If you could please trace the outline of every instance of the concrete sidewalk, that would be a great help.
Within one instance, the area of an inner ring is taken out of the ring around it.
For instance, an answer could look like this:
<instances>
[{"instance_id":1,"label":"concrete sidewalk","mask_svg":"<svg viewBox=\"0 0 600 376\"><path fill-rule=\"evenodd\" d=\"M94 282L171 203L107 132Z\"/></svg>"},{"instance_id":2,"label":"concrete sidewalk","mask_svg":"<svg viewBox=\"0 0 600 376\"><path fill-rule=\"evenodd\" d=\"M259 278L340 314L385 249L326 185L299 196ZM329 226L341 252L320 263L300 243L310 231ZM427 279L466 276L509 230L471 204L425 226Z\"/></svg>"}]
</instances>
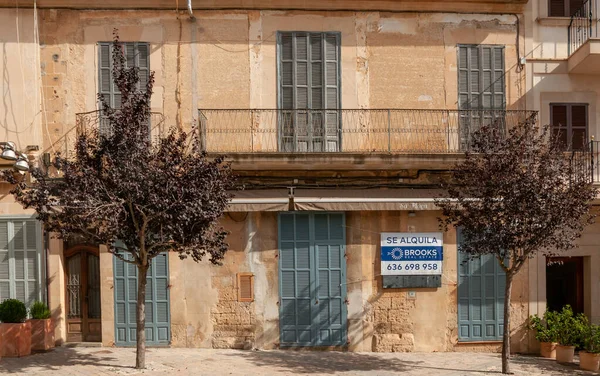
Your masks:
<instances>
[{"instance_id":1,"label":"concrete sidewalk","mask_svg":"<svg viewBox=\"0 0 600 376\"><path fill-rule=\"evenodd\" d=\"M134 369L135 357L135 349L123 348L68 348L62 347L47 353L36 354L22 358L4 358L0 360L0 374L23 375L87 376L94 375L345 375L457 375L477 375L500 374L500 359L498 354L480 353L359 353L292 351L253 351L153 348L147 351L147 369L142 371ZM553 361L535 357L515 356L512 361L515 375L593 375L594 373L580 371L576 365L561 365Z\"/></svg>"}]
</instances>

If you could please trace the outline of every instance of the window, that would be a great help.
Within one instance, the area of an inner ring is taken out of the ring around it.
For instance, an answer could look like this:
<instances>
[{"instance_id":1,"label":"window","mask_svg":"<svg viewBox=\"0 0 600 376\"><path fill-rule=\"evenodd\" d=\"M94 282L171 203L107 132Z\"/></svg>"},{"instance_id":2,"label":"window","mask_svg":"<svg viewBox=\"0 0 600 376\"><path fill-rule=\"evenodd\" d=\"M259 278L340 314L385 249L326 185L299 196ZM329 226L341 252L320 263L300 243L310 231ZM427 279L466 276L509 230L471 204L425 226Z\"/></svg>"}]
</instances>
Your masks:
<instances>
[{"instance_id":1,"label":"window","mask_svg":"<svg viewBox=\"0 0 600 376\"><path fill-rule=\"evenodd\" d=\"M494 124L504 130L505 124L505 108L506 104L505 85L505 79L504 46L484 45L458 45L458 106L461 111L459 120L460 150L467 150L470 146L472 133L481 126Z\"/></svg>"},{"instance_id":2,"label":"window","mask_svg":"<svg viewBox=\"0 0 600 376\"><path fill-rule=\"evenodd\" d=\"M0 301L11 298L24 302L29 307L36 300L41 300L43 295L42 272L42 263L41 228L38 222L32 218L25 220L0 220Z\"/></svg>"},{"instance_id":3,"label":"window","mask_svg":"<svg viewBox=\"0 0 600 376\"><path fill-rule=\"evenodd\" d=\"M254 301L254 292L253 277L253 273L237 273L238 302L250 302Z\"/></svg>"},{"instance_id":4,"label":"window","mask_svg":"<svg viewBox=\"0 0 600 376\"><path fill-rule=\"evenodd\" d=\"M101 42L99 45L99 92L110 105L113 108L120 108L121 104L121 94L113 81L112 72L113 65L112 58L113 42ZM140 81L138 85L139 88L145 88L148 81L150 73L149 60L149 44L141 42L125 42L123 43L126 60L126 65L129 67L135 66L139 68L139 73ZM100 120L100 133L105 134L109 133L108 122Z\"/></svg>"},{"instance_id":5,"label":"window","mask_svg":"<svg viewBox=\"0 0 600 376\"><path fill-rule=\"evenodd\" d=\"M586 0L549 0L548 11L549 17L570 17L578 10L582 7Z\"/></svg>"},{"instance_id":6,"label":"window","mask_svg":"<svg viewBox=\"0 0 600 376\"><path fill-rule=\"evenodd\" d=\"M459 89L459 109L505 109L505 85L504 62L504 46L474 45L459 45L458 73Z\"/></svg>"},{"instance_id":7,"label":"window","mask_svg":"<svg viewBox=\"0 0 600 376\"><path fill-rule=\"evenodd\" d=\"M584 149L587 143L588 113L588 104L566 104L550 104L550 119L552 134L558 141L565 150L580 150Z\"/></svg>"},{"instance_id":8,"label":"window","mask_svg":"<svg viewBox=\"0 0 600 376\"><path fill-rule=\"evenodd\" d=\"M339 151L340 103L340 33L285 32L278 34L278 59L279 101L280 114L279 118L280 150L289 152L296 151L302 152L313 151Z\"/></svg>"}]
</instances>

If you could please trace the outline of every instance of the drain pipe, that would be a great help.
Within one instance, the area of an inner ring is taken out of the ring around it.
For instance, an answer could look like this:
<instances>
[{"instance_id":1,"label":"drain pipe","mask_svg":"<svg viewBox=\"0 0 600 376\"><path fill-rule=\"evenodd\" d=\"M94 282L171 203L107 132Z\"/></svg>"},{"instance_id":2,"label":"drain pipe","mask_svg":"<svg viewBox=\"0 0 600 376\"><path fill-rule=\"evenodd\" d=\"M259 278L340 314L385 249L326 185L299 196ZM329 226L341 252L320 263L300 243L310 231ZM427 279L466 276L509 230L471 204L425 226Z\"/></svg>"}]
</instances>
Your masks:
<instances>
[{"instance_id":1,"label":"drain pipe","mask_svg":"<svg viewBox=\"0 0 600 376\"><path fill-rule=\"evenodd\" d=\"M187 7L189 15L191 19L195 19L195 16L193 15L192 4L192 0L188 0L187 3Z\"/></svg>"}]
</instances>

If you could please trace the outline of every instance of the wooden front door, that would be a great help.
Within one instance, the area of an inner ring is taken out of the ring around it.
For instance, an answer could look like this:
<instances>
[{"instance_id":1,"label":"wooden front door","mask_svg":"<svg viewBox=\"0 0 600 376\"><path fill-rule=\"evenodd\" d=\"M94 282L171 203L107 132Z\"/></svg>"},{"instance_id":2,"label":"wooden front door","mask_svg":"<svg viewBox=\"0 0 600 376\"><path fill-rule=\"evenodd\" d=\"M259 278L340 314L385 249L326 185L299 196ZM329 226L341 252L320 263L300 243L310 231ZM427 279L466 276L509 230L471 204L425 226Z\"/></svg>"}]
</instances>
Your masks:
<instances>
[{"instance_id":1,"label":"wooden front door","mask_svg":"<svg viewBox=\"0 0 600 376\"><path fill-rule=\"evenodd\" d=\"M99 258L98 249L93 247L78 246L65 252L66 267L65 272L66 286L67 342L101 342L101 315Z\"/></svg>"}]
</instances>

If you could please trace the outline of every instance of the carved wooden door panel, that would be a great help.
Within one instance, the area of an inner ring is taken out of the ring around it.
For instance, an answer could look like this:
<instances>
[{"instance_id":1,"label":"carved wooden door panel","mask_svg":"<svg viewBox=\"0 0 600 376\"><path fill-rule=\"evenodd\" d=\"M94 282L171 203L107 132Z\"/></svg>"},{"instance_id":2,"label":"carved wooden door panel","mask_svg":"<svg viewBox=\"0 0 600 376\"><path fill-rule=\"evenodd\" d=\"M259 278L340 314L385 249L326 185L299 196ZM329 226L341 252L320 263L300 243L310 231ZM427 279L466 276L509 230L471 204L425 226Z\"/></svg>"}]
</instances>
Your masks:
<instances>
[{"instance_id":1,"label":"carved wooden door panel","mask_svg":"<svg viewBox=\"0 0 600 376\"><path fill-rule=\"evenodd\" d=\"M66 290L67 342L101 342L101 314L99 257L97 248L78 247L65 252L66 268L65 267Z\"/></svg>"}]
</instances>

